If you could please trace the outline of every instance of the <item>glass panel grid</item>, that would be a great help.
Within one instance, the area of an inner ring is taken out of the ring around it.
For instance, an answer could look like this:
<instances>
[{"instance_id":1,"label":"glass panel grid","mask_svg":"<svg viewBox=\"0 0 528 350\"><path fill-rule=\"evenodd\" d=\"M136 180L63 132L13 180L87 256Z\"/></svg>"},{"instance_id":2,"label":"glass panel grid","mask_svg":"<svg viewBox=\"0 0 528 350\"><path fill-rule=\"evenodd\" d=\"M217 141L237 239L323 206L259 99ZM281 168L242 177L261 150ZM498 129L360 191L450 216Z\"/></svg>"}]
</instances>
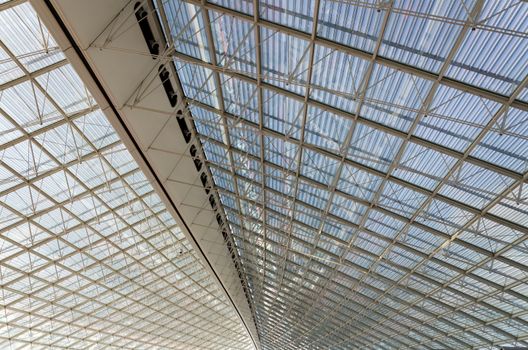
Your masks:
<instances>
[{"instance_id":1,"label":"glass panel grid","mask_svg":"<svg viewBox=\"0 0 528 350\"><path fill-rule=\"evenodd\" d=\"M441 2L321 0L299 6L300 2L262 1L207 1L195 6L215 13L210 17L233 16L222 28L215 19L208 29L214 42L206 44L213 53L223 52L218 67L211 67L221 83L226 111L215 107L210 111L229 120L231 140L205 143L207 161L214 174L235 174L233 181L246 188L238 194L224 177L216 181L249 283L263 349L347 348L483 348L492 344L526 346L528 321L522 310L526 298L527 261L524 255L527 235L526 138L526 66L520 63L528 45L525 23L519 19L528 15L528 4L521 2L445 1ZM248 37L225 50L218 38L232 28L239 28L234 38ZM207 58L195 59L176 54L175 63L199 67ZM224 69L223 59L241 60L237 48L248 53L245 64ZM190 107L212 103L198 96L186 96ZM196 116L199 137L205 138L202 115ZM488 61L483 57L498 49L503 51ZM184 87L193 77L180 75ZM244 159L229 165L228 157ZM245 201L244 207L238 208L235 201ZM184 0L169 0L176 5Z\"/></svg>"}]
</instances>

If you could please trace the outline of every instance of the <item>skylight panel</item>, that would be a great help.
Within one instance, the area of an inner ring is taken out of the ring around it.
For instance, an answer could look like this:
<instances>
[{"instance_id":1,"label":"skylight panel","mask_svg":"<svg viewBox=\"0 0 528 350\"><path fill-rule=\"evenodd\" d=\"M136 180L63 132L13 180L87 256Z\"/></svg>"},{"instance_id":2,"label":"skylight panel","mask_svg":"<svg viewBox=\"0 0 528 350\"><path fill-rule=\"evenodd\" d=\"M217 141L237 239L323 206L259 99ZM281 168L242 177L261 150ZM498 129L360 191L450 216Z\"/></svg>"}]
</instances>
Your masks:
<instances>
[{"instance_id":1,"label":"skylight panel","mask_svg":"<svg viewBox=\"0 0 528 350\"><path fill-rule=\"evenodd\" d=\"M77 74L73 70L71 66L66 65L45 74L39 75L36 79L40 86L45 87L47 94L57 103L61 110L67 113L71 113L80 112L84 110L92 108L95 103L92 97Z\"/></svg>"},{"instance_id":2,"label":"skylight panel","mask_svg":"<svg viewBox=\"0 0 528 350\"><path fill-rule=\"evenodd\" d=\"M345 220L356 224L359 223L361 216L365 213L366 207L356 202L350 200L340 195L334 195L332 205L330 211L333 214Z\"/></svg>"},{"instance_id":3,"label":"skylight panel","mask_svg":"<svg viewBox=\"0 0 528 350\"><path fill-rule=\"evenodd\" d=\"M217 91L213 77L213 72L209 69L202 66L192 65L176 62L176 69L183 82L182 84L185 94L188 98L205 104L218 109Z\"/></svg>"},{"instance_id":4,"label":"skylight panel","mask_svg":"<svg viewBox=\"0 0 528 350\"><path fill-rule=\"evenodd\" d=\"M324 210L327 201L329 196L329 192L319 188L317 188L304 181L300 181L298 185L298 192L297 197L302 201L320 209Z\"/></svg>"},{"instance_id":5,"label":"skylight panel","mask_svg":"<svg viewBox=\"0 0 528 350\"><path fill-rule=\"evenodd\" d=\"M296 93L302 95L304 94L308 74L309 54L310 46L308 42L290 35L277 31L261 27L261 38L262 72L264 81L282 88Z\"/></svg>"},{"instance_id":6,"label":"skylight panel","mask_svg":"<svg viewBox=\"0 0 528 350\"><path fill-rule=\"evenodd\" d=\"M306 142L338 154L342 153L344 149L347 132L352 124L351 120L314 107L309 107L305 123L305 131L304 138Z\"/></svg>"},{"instance_id":7,"label":"skylight panel","mask_svg":"<svg viewBox=\"0 0 528 350\"><path fill-rule=\"evenodd\" d=\"M107 149L119 141L119 137L101 110L96 107L92 112L80 114L78 118L74 118L73 122L77 127L76 129L78 133L82 133L86 137L87 141L91 142L96 147L102 149Z\"/></svg>"},{"instance_id":8,"label":"skylight panel","mask_svg":"<svg viewBox=\"0 0 528 350\"><path fill-rule=\"evenodd\" d=\"M512 246L509 250L504 253L504 256L512 261L525 265L527 263L528 259L528 258L525 253L526 245L527 244L523 243L517 246Z\"/></svg>"},{"instance_id":9,"label":"skylight panel","mask_svg":"<svg viewBox=\"0 0 528 350\"><path fill-rule=\"evenodd\" d=\"M266 191L266 196L267 200L266 207L267 207L283 215L287 216L291 216L292 210L292 201L290 198L283 196L271 191Z\"/></svg>"},{"instance_id":10,"label":"skylight panel","mask_svg":"<svg viewBox=\"0 0 528 350\"><path fill-rule=\"evenodd\" d=\"M364 232L359 232L357 236L354 241L354 246L358 247L374 255L381 255L384 251L388 244L382 240L377 239Z\"/></svg>"},{"instance_id":11,"label":"skylight panel","mask_svg":"<svg viewBox=\"0 0 528 350\"><path fill-rule=\"evenodd\" d=\"M311 84L310 97L316 100L327 104L333 107L353 113L357 111L357 102L364 88L363 83L368 65L368 61L354 56L345 54L344 52L319 45L315 45L314 59Z\"/></svg>"},{"instance_id":12,"label":"skylight panel","mask_svg":"<svg viewBox=\"0 0 528 350\"><path fill-rule=\"evenodd\" d=\"M263 89L263 101L265 102L263 106L264 121L264 125L268 128L293 138L300 139L304 109L302 102L271 90L267 89Z\"/></svg>"},{"instance_id":13,"label":"skylight panel","mask_svg":"<svg viewBox=\"0 0 528 350\"><path fill-rule=\"evenodd\" d=\"M348 158L356 162L381 171L386 171L390 166L395 157L402 142L402 140L384 132L362 124L357 124L354 131L349 149Z\"/></svg>"},{"instance_id":14,"label":"skylight panel","mask_svg":"<svg viewBox=\"0 0 528 350\"><path fill-rule=\"evenodd\" d=\"M344 251L345 246L341 244L335 240L327 237L323 236L319 238L318 247L319 247L335 255L341 256Z\"/></svg>"},{"instance_id":15,"label":"skylight panel","mask_svg":"<svg viewBox=\"0 0 528 350\"><path fill-rule=\"evenodd\" d=\"M34 138L41 144L47 144L49 153L63 163L67 163L85 156L90 153L91 149L86 141L82 139L78 131L67 124L64 124L38 135Z\"/></svg>"},{"instance_id":16,"label":"skylight panel","mask_svg":"<svg viewBox=\"0 0 528 350\"><path fill-rule=\"evenodd\" d=\"M249 0L212 0L211 3L214 3L222 6L228 8L232 9L245 14L253 15L253 1Z\"/></svg>"},{"instance_id":17,"label":"skylight panel","mask_svg":"<svg viewBox=\"0 0 528 350\"><path fill-rule=\"evenodd\" d=\"M382 212L378 210L370 210L369 215L364 225L365 228L387 237L394 238L403 230L405 225L403 221L394 218L386 215Z\"/></svg>"},{"instance_id":18,"label":"skylight panel","mask_svg":"<svg viewBox=\"0 0 528 350\"><path fill-rule=\"evenodd\" d=\"M13 139L20 138L18 137L23 137L23 133L19 130L9 121L4 118L0 118L0 145L2 145L8 142Z\"/></svg>"},{"instance_id":19,"label":"skylight panel","mask_svg":"<svg viewBox=\"0 0 528 350\"><path fill-rule=\"evenodd\" d=\"M295 224L299 224L306 228L312 228L318 231L321 226L323 210L317 208L317 206L309 206L309 204L303 204L298 200L295 204L295 213L294 220ZM317 199L321 202L324 202L325 198L329 193L324 193ZM319 240L322 236L318 234ZM301 195L300 191L299 189L299 194Z\"/></svg>"},{"instance_id":20,"label":"skylight panel","mask_svg":"<svg viewBox=\"0 0 528 350\"><path fill-rule=\"evenodd\" d=\"M372 52L381 32L381 28L384 13L379 11L377 6L374 2L366 3L366 6L356 6L352 3L345 1L321 0L319 14L318 35L329 40L337 42L365 51Z\"/></svg>"},{"instance_id":21,"label":"skylight panel","mask_svg":"<svg viewBox=\"0 0 528 350\"><path fill-rule=\"evenodd\" d=\"M336 175L337 170L338 166L338 161L323 154L318 152L307 149L304 149L303 154L301 172L302 175L312 179L316 181L326 185L330 185Z\"/></svg>"},{"instance_id":22,"label":"skylight panel","mask_svg":"<svg viewBox=\"0 0 528 350\"><path fill-rule=\"evenodd\" d=\"M490 209L490 212L500 217L518 224L525 228L526 216L528 213L528 203L525 201L528 196L528 186L525 184L515 186L510 193L500 199L498 203Z\"/></svg>"},{"instance_id":23,"label":"skylight panel","mask_svg":"<svg viewBox=\"0 0 528 350\"><path fill-rule=\"evenodd\" d=\"M507 264L503 263L499 261L493 261L493 265L491 261L485 264L474 271L475 274L489 281L498 283L503 286L518 282L522 279L526 277L526 273L521 270Z\"/></svg>"},{"instance_id":24,"label":"skylight panel","mask_svg":"<svg viewBox=\"0 0 528 350\"><path fill-rule=\"evenodd\" d=\"M463 202L473 207L481 208L493 200L505 190L513 183L513 179L499 174L490 170L468 163L463 163L451 177L446 185L442 187L440 193L461 202Z\"/></svg>"},{"instance_id":25,"label":"skylight panel","mask_svg":"<svg viewBox=\"0 0 528 350\"><path fill-rule=\"evenodd\" d=\"M53 169L57 166L57 163L52 159L40 148L33 143L33 141L23 141L3 150L1 154L4 162L4 167L8 169L13 174L7 178L9 179L13 176L22 179L28 180L37 175Z\"/></svg>"},{"instance_id":26,"label":"skylight panel","mask_svg":"<svg viewBox=\"0 0 528 350\"><path fill-rule=\"evenodd\" d=\"M477 246L492 252L496 252L503 249L508 244L510 244L518 239L522 236L521 232L494 222L488 219L481 219L465 230L459 235L459 238L464 241L469 242Z\"/></svg>"},{"instance_id":27,"label":"skylight panel","mask_svg":"<svg viewBox=\"0 0 528 350\"><path fill-rule=\"evenodd\" d=\"M445 240L433 234L422 228L413 225L408 228L405 232L400 239L402 243L412 248L417 249L423 253L429 254L439 247Z\"/></svg>"},{"instance_id":28,"label":"skylight panel","mask_svg":"<svg viewBox=\"0 0 528 350\"><path fill-rule=\"evenodd\" d=\"M15 63L10 60L8 55L4 50L0 48L0 84L4 84L21 77L25 74Z\"/></svg>"},{"instance_id":29,"label":"skylight panel","mask_svg":"<svg viewBox=\"0 0 528 350\"><path fill-rule=\"evenodd\" d=\"M206 135L214 139L219 142L223 142L223 136L221 116L220 115L199 107L197 106L191 106L190 110L193 114L193 118L197 131L201 134Z\"/></svg>"},{"instance_id":30,"label":"skylight panel","mask_svg":"<svg viewBox=\"0 0 528 350\"><path fill-rule=\"evenodd\" d=\"M22 70L26 70L30 72L34 72L40 69L51 65L64 59L64 55L51 35L45 26L41 25L36 14L28 3L23 3L18 6L13 7L0 12L0 35L2 38L2 49L7 55L6 48L11 52L10 58L16 56L23 67L18 67ZM25 44L20 45L21 41Z\"/></svg>"},{"instance_id":31,"label":"skylight panel","mask_svg":"<svg viewBox=\"0 0 528 350\"><path fill-rule=\"evenodd\" d=\"M257 160L253 159L246 155L237 152L233 152L233 158L235 170L237 174L254 181L258 183L262 183L262 173L263 169L260 168L260 164Z\"/></svg>"},{"instance_id":32,"label":"skylight panel","mask_svg":"<svg viewBox=\"0 0 528 350\"><path fill-rule=\"evenodd\" d=\"M266 186L282 193L293 196L294 187L295 181L295 176L286 171L284 171L278 168L270 166L265 166L265 174Z\"/></svg>"},{"instance_id":33,"label":"skylight panel","mask_svg":"<svg viewBox=\"0 0 528 350\"><path fill-rule=\"evenodd\" d=\"M486 256L484 255L468 249L464 246L457 243L449 243L447 247L441 251L436 255L436 258L447 262L456 267L464 269L468 269L472 266L483 261Z\"/></svg>"},{"instance_id":34,"label":"skylight panel","mask_svg":"<svg viewBox=\"0 0 528 350\"><path fill-rule=\"evenodd\" d=\"M177 0L163 2L163 6L169 22L169 28L165 28L166 32L170 34L176 50L185 54L207 62L210 61L208 44L206 37L201 9L196 5Z\"/></svg>"},{"instance_id":35,"label":"skylight panel","mask_svg":"<svg viewBox=\"0 0 528 350\"><path fill-rule=\"evenodd\" d=\"M375 64L369 84L366 88L365 104L361 111L361 115L365 118L403 131L408 131L417 118L424 114L425 107L427 96L432 86L432 82L413 75L402 72L398 70L386 67L382 65Z\"/></svg>"},{"instance_id":36,"label":"skylight panel","mask_svg":"<svg viewBox=\"0 0 528 350\"><path fill-rule=\"evenodd\" d=\"M444 233L451 234L462 228L467 222L473 218L473 215L469 212L463 209L456 207L441 200L436 199L432 199L427 205L416 220L425 225Z\"/></svg>"},{"instance_id":37,"label":"skylight panel","mask_svg":"<svg viewBox=\"0 0 528 350\"><path fill-rule=\"evenodd\" d=\"M422 258L409 252L409 251L399 247L393 247L387 255L387 260L392 261L397 264L408 269L413 269L416 265L422 261Z\"/></svg>"},{"instance_id":38,"label":"skylight panel","mask_svg":"<svg viewBox=\"0 0 528 350\"><path fill-rule=\"evenodd\" d=\"M390 181L388 181L381 194L378 202L379 206L390 211L409 218L412 217L425 201L427 197L423 194L402 186Z\"/></svg>"},{"instance_id":39,"label":"skylight panel","mask_svg":"<svg viewBox=\"0 0 528 350\"><path fill-rule=\"evenodd\" d=\"M526 302L520 299L508 294L504 293L500 293L494 296L487 299L486 302L497 307L497 308L502 310L506 313L516 313L521 312L528 306ZM500 313L498 312L494 313L488 312L490 310L482 309L481 313L486 313L487 318L491 318L495 315Z\"/></svg>"},{"instance_id":40,"label":"skylight panel","mask_svg":"<svg viewBox=\"0 0 528 350\"><path fill-rule=\"evenodd\" d=\"M297 145L291 142L269 136L264 136L265 155L265 159L268 161L286 169L295 171L297 164L297 152L299 152Z\"/></svg>"},{"instance_id":41,"label":"skylight panel","mask_svg":"<svg viewBox=\"0 0 528 350\"><path fill-rule=\"evenodd\" d=\"M380 55L385 57L433 72L439 72L462 30L464 23L471 17L467 10L473 7L474 1L461 2L459 1L452 0L440 2L426 2L414 1L408 2L396 1L393 6L393 11L388 22L383 43L380 49ZM415 14L410 17L410 13Z\"/></svg>"},{"instance_id":42,"label":"skylight panel","mask_svg":"<svg viewBox=\"0 0 528 350\"><path fill-rule=\"evenodd\" d=\"M214 143L207 141L202 141L202 144L206 153L207 158L211 161L224 168L228 170L230 165L228 155L226 150L222 147Z\"/></svg>"},{"instance_id":43,"label":"skylight panel","mask_svg":"<svg viewBox=\"0 0 528 350\"><path fill-rule=\"evenodd\" d=\"M223 94L225 110L230 113L236 118L243 118L257 124L259 122L258 113L258 91L257 86L230 76L220 75L222 87L222 94Z\"/></svg>"},{"instance_id":44,"label":"skylight panel","mask_svg":"<svg viewBox=\"0 0 528 350\"><path fill-rule=\"evenodd\" d=\"M380 263L376 269L376 272L383 276L388 278L393 281L397 281L404 276L404 272L401 270L386 263Z\"/></svg>"},{"instance_id":45,"label":"skylight panel","mask_svg":"<svg viewBox=\"0 0 528 350\"><path fill-rule=\"evenodd\" d=\"M337 184L337 189L356 197L369 201L372 200L379 187L381 180L381 178L348 164L344 164L340 175L340 179Z\"/></svg>"},{"instance_id":46,"label":"skylight panel","mask_svg":"<svg viewBox=\"0 0 528 350\"><path fill-rule=\"evenodd\" d=\"M502 116L490 131L486 135L472 153L476 157L515 171L521 173L525 173L528 169L528 153L524 144L528 139L528 112L519 110L514 108L509 108Z\"/></svg>"},{"instance_id":47,"label":"skylight panel","mask_svg":"<svg viewBox=\"0 0 528 350\"><path fill-rule=\"evenodd\" d=\"M528 102L528 88L524 88L520 94L519 95L519 99L525 102Z\"/></svg>"},{"instance_id":48,"label":"skylight panel","mask_svg":"<svg viewBox=\"0 0 528 350\"><path fill-rule=\"evenodd\" d=\"M313 230L307 229L298 225L294 225L292 231L292 235L297 238L298 238L298 241L303 241L311 245L315 242L316 236L316 232ZM308 245L302 244L306 247Z\"/></svg>"},{"instance_id":49,"label":"skylight panel","mask_svg":"<svg viewBox=\"0 0 528 350\"><path fill-rule=\"evenodd\" d=\"M326 233L339 239L348 242L356 231L351 227L345 225L334 219L326 220L323 225L323 229Z\"/></svg>"},{"instance_id":50,"label":"skylight panel","mask_svg":"<svg viewBox=\"0 0 528 350\"><path fill-rule=\"evenodd\" d=\"M434 189L438 184L447 174L455 164L456 160L452 157L445 154L417 144L409 142L402 156L397 169L392 172L394 176L430 190Z\"/></svg>"},{"instance_id":51,"label":"skylight panel","mask_svg":"<svg viewBox=\"0 0 528 350\"><path fill-rule=\"evenodd\" d=\"M268 21L288 26L304 32L311 33L313 25L314 9L315 0L299 1L262 0L259 4L260 17Z\"/></svg>"},{"instance_id":52,"label":"skylight panel","mask_svg":"<svg viewBox=\"0 0 528 350\"><path fill-rule=\"evenodd\" d=\"M211 172L213 176L214 182L216 185L233 193L235 193L234 184L234 182L231 176L228 172L221 170L221 168L211 167Z\"/></svg>"},{"instance_id":53,"label":"skylight panel","mask_svg":"<svg viewBox=\"0 0 528 350\"><path fill-rule=\"evenodd\" d=\"M260 185L256 185L250 182L243 179L237 178L237 184L240 195L245 197L251 200L252 201L257 201L259 202L263 199L259 196L261 196L261 192L262 188Z\"/></svg>"},{"instance_id":54,"label":"skylight panel","mask_svg":"<svg viewBox=\"0 0 528 350\"><path fill-rule=\"evenodd\" d=\"M216 59L219 65L228 69L244 73L251 76L255 76L256 70L256 59L255 26L249 22L241 20L237 18L213 11L209 11L216 52Z\"/></svg>"},{"instance_id":55,"label":"skylight panel","mask_svg":"<svg viewBox=\"0 0 528 350\"><path fill-rule=\"evenodd\" d=\"M51 102L41 89L30 81L27 81L2 91L2 97L0 100L0 106L7 114L9 118L4 118L8 120L12 120L25 131L29 132L37 130L61 118L60 113ZM34 117L36 114L37 118Z\"/></svg>"},{"instance_id":56,"label":"skylight panel","mask_svg":"<svg viewBox=\"0 0 528 350\"><path fill-rule=\"evenodd\" d=\"M240 152L244 154L247 153L251 154L255 156L260 157L260 139L256 128L248 125L244 125L238 124L238 125L234 122L229 122L230 140L230 144L234 147Z\"/></svg>"}]
</instances>

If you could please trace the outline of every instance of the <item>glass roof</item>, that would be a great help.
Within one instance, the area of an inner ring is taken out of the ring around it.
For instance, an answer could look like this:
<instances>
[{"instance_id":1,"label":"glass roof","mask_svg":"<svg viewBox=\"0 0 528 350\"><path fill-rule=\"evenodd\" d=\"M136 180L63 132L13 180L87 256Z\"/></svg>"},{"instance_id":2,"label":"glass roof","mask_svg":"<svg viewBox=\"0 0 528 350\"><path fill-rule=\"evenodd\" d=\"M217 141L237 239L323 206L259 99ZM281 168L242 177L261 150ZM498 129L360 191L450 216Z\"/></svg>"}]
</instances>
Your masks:
<instances>
[{"instance_id":1,"label":"glass roof","mask_svg":"<svg viewBox=\"0 0 528 350\"><path fill-rule=\"evenodd\" d=\"M528 115L528 2L520 1L447 0L443 1L267 0L243 1L221 0L164 0L156 2L160 20L175 50L174 63L202 147L246 276L263 349L289 349L414 348L418 349L489 348L498 345L528 346Z\"/></svg>"},{"instance_id":2,"label":"glass roof","mask_svg":"<svg viewBox=\"0 0 528 350\"><path fill-rule=\"evenodd\" d=\"M254 349L248 334L228 300L201 261L171 215L110 124L29 3L15 1L0 4L0 305L0 349Z\"/></svg>"}]
</instances>

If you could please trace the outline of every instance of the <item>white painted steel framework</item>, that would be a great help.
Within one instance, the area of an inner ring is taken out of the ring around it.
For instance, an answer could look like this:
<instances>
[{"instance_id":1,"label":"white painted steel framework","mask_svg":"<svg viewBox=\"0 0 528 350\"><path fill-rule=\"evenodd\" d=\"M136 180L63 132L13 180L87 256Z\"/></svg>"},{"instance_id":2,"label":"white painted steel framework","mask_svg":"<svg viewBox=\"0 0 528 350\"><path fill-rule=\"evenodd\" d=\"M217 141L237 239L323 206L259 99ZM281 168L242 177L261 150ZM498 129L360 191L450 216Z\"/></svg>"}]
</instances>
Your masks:
<instances>
[{"instance_id":1,"label":"white painted steel framework","mask_svg":"<svg viewBox=\"0 0 528 350\"><path fill-rule=\"evenodd\" d=\"M173 63L193 131L193 140L214 181L213 189L223 204L220 208L244 274L241 283L247 284L262 349L394 349L474 349L528 345L528 13L528 3L521 1L448 0L444 1L266 0L159 0L148 2L157 14L169 45L155 60ZM38 211L50 212L58 207L73 220L85 222L104 243L109 239L92 227L106 215L124 222L123 229L141 233L122 211L131 200L147 210L145 222L165 212L147 201L153 190L138 192L132 184L124 185L132 199L114 205L115 197L103 198L101 193L140 170L125 168L112 156L114 148L126 153L117 139L99 144L81 129L94 107L87 96L83 107L68 111L59 101L41 104L35 94L36 107L25 125L6 111L2 150L28 143L25 153L35 160L34 147L52 164L80 187L63 200L41 188L42 171L30 162L19 168L7 161L0 164L13 181L0 188L2 195L28 188L23 209L9 204L2 208L20 220L2 224L2 233L28 222L49 235L54 231L33 218ZM27 57L11 52L3 44L9 75L2 82L7 91L28 83L46 96L42 78L69 65L59 57L30 72L25 68ZM225 319L235 322L227 312L213 322L217 328L207 336L199 326L189 343L203 341L211 348L250 346L237 328L238 339L229 344ZM86 185L69 166L81 166L83 158L100 160L104 164L97 185ZM112 39L128 29L116 27L91 45L97 49L147 56L149 52L114 46ZM89 219L74 210L70 202L87 194L108 210L94 211ZM68 131L61 141L71 154L42 146L44 135L61 127ZM87 328L108 344L120 340L134 348L139 339ZM82 254L109 269L119 251L101 259L86 246ZM156 263L132 254L127 247L119 254L145 265L148 272L159 271ZM192 283L213 294L224 309L220 296L208 289L214 286L205 275ZM40 260L46 257L31 245L17 245L21 255L28 250ZM6 321L26 338L35 328ZM147 340L167 347L171 340L153 333ZM78 319L96 314L107 304L86 313L81 304ZM47 44L33 51L54 57L55 52ZM52 301L29 298L47 311ZM104 276L89 279L90 285L104 286ZM4 14L9 6L25 6L13 1L0 5ZM73 244L60 234L56 241L69 247ZM117 267L109 275L130 278ZM72 343L91 342L92 332ZM173 244L186 246L181 234ZM171 245L155 251L179 251ZM44 267L64 258L48 258ZM4 257L0 267L15 265ZM138 302L151 312L161 309ZM68 266L70 275L85 275ZM10 304L10 313L25 309ZM19 318L31 318L34 313L22 313ZM118 306L109 311L123 316ZM102 303L92 296L86 302ZM35 282L44 283L35 272Z\"/></svg>"}]
</instances>

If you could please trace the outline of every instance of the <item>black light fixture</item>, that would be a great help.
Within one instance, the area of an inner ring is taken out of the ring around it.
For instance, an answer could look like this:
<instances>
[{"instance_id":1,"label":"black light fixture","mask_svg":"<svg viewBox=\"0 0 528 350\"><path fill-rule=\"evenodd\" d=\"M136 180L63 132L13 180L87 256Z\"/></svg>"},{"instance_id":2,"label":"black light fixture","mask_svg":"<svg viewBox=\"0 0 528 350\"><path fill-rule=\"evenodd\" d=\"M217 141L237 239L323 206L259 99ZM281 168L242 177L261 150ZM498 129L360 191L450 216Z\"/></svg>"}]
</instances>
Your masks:
<instances>
[{"instance_id":1,"label":"black light fixture","mask_svg":"<svg viewBox=\"0 0 528 350\"><path fill-rule=\"evenodd\" d=\"M159 54L160 47L158 42L156 41L149 23L148 20L148 11L141 4L141 2L137 2L134 7L135 16L137 20L139 25L148 47L150 53L153 57L155 60Z\"/></svg>"}]
</instances>

